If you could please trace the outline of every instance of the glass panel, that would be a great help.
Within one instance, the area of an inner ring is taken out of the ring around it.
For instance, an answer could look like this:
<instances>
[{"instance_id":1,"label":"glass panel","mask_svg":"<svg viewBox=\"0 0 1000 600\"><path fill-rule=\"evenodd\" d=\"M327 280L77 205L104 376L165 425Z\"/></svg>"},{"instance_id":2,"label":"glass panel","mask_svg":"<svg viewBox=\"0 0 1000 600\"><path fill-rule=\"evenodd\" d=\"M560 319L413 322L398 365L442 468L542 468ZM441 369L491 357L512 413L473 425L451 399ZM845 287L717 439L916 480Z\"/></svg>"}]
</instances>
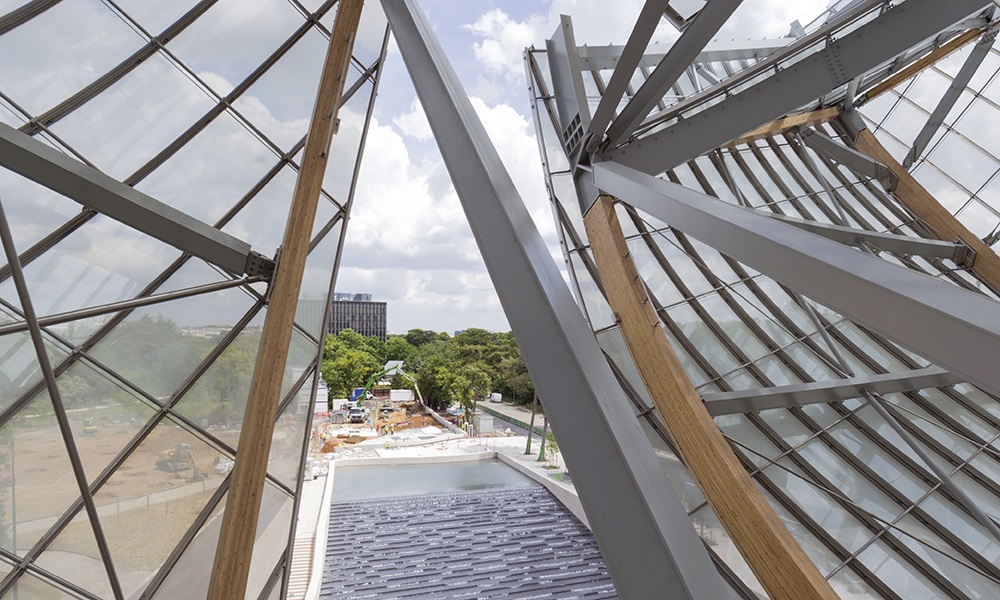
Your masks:
<instances>
[{"instance_id":1,"label":"glass panel","mask_svg":"<svg viewBox=\"0 0 1000 600\"><path fill-rule=\"evenodd\" d=\"M736 441L742 446L741 451L759 468L763 468L771 463L766 458L775 459L780 451L763 433L763 432L744 415L733 414L713 418L721 431L728 437Z\"/></svg>"},{"instance_id":2,"label":"glass panel","mask_svg":"<svg viewBox=\"0 0 1000 600\"><path fill-rule=\"evenodd\" d=\"M0 77L5 93L33 115L37 115L65 99L100 77L144 44L144 40L101 2L68 2L55 5L24 24L0 36L0 55L9 58L0 62Z\"/></svg>"},{"instance_id":3,"label":"glass panel","mask_svg":"<svg viewBox=\"0 0 1000 600\"><path fill-rule=\"evenodd\" d=\"M329 297L330 280L340 241L342 221L328 231L323 239L309 254L307 258L295 317L295 321L304 331L318 339L322 339L323 318Z\"/></svg>"},{"instance_id":4,"label":"glass panel","mask_svg":"<svg viewBox=\"0 0 1000 600\"><path fill-rule=\"evenodd\" d=\"M229 289L212 294L180 299L136 310L91 350L92 356L131 381L155 397L165 397L173 393L217 344L216 336L227 333L254 303L246 294L237 289Z\"/></svg>"},{"instance_id":5,"label":"glass panel","mask_svg":"<svg viewBox=\"0 0 1000 600\"><path fill-rule=\"evenodd\" d=\"M323 60L328 44L327 40L314 29L310 29L293 47L234 103L234 108L251 121L280 148L287 151L305 135L313 107ZM242 4L238 0L232 0L228 2L234 9Z\"/></svg>"},{"instance_id":6,"label":"glass panel","mask_svg":"<svg viewBox=\"0 0 1000 600\"><path fill-rule=\"evenodd\" d=\"M245 410L251 379L265 315L263 310L258 313L174 407L175 411L209 431L220 440L233 448L237 447L240 427Z\"/></svg>"},{"instance_id":7,"label":"glass panel","mask_svg":"<svg viewBox=\"0 0 1000 600\"><path fill-rule=\"evenodd\" d=\"M348 201L353 179L353 171L356 164L365 122L366 114L371 97L371 83L365 83L341 108L339 113L340 123L337 134L332 137L330 144L329 158L324 177L324 188L336 202L344 204ZM532 166L536 164L537 158L532 158ZM536 170L531 170L532 175L538 174ZM381 173L377 176L387 176Z\"/></svg>"},{"instance_id":8,"label":"glass panel","mask_svg":"<svg viewBox=\"0 0 1000 600\"><path fill-rule=\"evenodd\" d=\"M181 253L178 250L104 216L98 214L40 257L24 267L24 273L36 312L41 316L132 298ZM0 285L0 290L8 289L13 283L9 280Z\"/></svg>"},{"instance_id":9,"label":"glass panel","mask_svg":"<svg viewBox=\"0 0 1000 600\"><path fill-rule=\"evenodd\" d=\"M195 0L174 0L168 3L148 2L144 0L116 0L116 4L130 17L135 20L149 32L155 35L169 26L190 9L195 4Z\"/></svg>"},{"instance_id":10,"label":"glass panel","mask_svg":"<svg viewBox=\"0 0 1000 600\"><path fill-rule=\"evenodd\" d=\"M219 464L231 464L231 458L185 430L172 420L164 419L144 439L95 496L105 536L108 542L112 558L126 597L134 597L157 571L205 506L228 472L215 466Z\"/></svg>"},{"instance_id":11,"label":"glass panel","mask_svg":"<svg viewBox=\"0 0 1000 600\"><path fill-rule=\"evenodd\" d=\"M841 570L828 580L831 585L840 598L845 599L858 599L877 598L881 596L859 575L849 567Z\"/></svg>"},{"instance_id":12,"label":"glass panel","mask_svg":"<svg viewBox=\"0 0 1000 600\"><path fill-rule=\"evenodd\" d=\"M4 410L41 381L43 377L29 332L21 332L0 336L0 411ZM62 349L50 343L46 340L45 346L51 364L56 365L62 362L67 355Z\"/></svg>"},{"instance_id":13,"label":"glass panel","mask_svg":"<svg viewBox=\"0 0 1000 600\"><path fill-rule=\"evenodd\" d=\"M182 72L159 53L145 61L136 69L98 96L60 121L51 129L89 159L101 170L116 178L127 177L166 146L214 105L205 91L200 89ZM131 125L123 128L122 123Z\"/></svg>"},{"instance_id":14,"label":"glass panel","mask_svg":"<svg viewBox=\"0 0 1000 600\"><path fill-rule=\"evenodd\" d=\"M94 532L85 511L81 510L34 562L38 566L65 580L102 598L112 598L113 594L106 570L98 549Z\"/></svg>"},{"instance_id":15,"label":"glass panel","mask_svg":"<svg viewBox=\"0 0 1000 600\"><path fill-rule=\"evenodd\" d=\"M78 599L82 597L56 586L30 573L22 573L16 581L13 587L3 596L4 600L63 600Z\"/></svg>"},{"instance_id":16,"label":"glass panel","mask_svg":"<svg viewBox=\"0 0 1000 600\"><path fill-rule=\"evenodd\" d=\"M710 507L706 506L691 515L692 521L697 532L711 548L713 552L721 558L733 572L737 576L752 590L766 598L766 594L735 545Z\"/></svg>"},{"instance_id":17,"label":"glass panel","mask_svg":"<svg viewBox=\"0 0 1000 600\"><path fill-rule=\"evenodd\" d=\"M839 492L881 519L891 520L902 511L901 507L871 482L866 479L847 462L828 447L824 441L816 439L803 445L797 452L826 479L836 485Z\"/></svg>"},{"instance_id":18,"label":"glass panel","mask_svg":"<svg viewBox=\"0 0 1000 600\"><path fill-rule=\"evenodd\" d=\"M572 263L590 322L591 328L595 330L607 327L616 322L612 310L591 277L589 272L582 263L577 253L570 254Z\"/></svg>"},{"instance_id":19,"label":"glass panel","mask_svg":"<svg viewBox=\"0 0 1000 600\"><path fill-rule=\"evenodd\" d=\"M659 262L650 250L643 239L635 238L627 242L631 257L639 274L661 306L668 307L684 300L683 296L674 284L667 276ZM684 263L688 267L691 263Z\"/></svg>"},{"instance_id":20,"label":"glass panel","mask_svg":"<svg viewBox=\"0 0 1000 600\"><path fill-rule=\"evenodd\" d=\"M286 485L292 490L296 489L299 476L305 432L309 417L310 406L308 402L302 403L299 399L303 394L308 401L309 390L314 380L311 375L306 380L297 395L277 418L268 462L268 473Z\"/></svg>"},{"instance_id":21,"label":"glass panel","mask_svg":"<svg viewBox=\"0 0 1000 600\"><path fill-rule=\"evenodd\" d=\"M620 329L616 326L598 333L597 338L600 345L603 350L621 371L625 378L640 397L646 406L654 406L651 397L629 353Z\"/></svg>"},{"instance_id":22,"label":"glass panel","mask_svg":"<svg viewBox=\"0 0 1000 600\"><path fill-rule=\"evenodd\" d=\"M292 499L271 484L266 484L262 500L260 514L257 524L254 555L251 563L247 597L255 598L273 571L278 556L286 550L291 518ZM154 598L158 600L175 600L179 598L201 598L207 595L211 570L201 567L205 556L213 556L218 540L225 500L224 499L167 576Z\"/></svg>"},{"instance_id":23,"label":"glass panel","mask_svg":"<svg viewBox=\"0 0 1000 600\"><path fill-rule=\"evenodd\" d=\"M721 342L709 326L703 322L691 306L685 304L676 306L668 311L671 317L677 324L687 338L698 351L705 358L721 373L727 373L734 370L740 366L730 352Z\"/></svg>"},{"instance_id":24,"label":"glass panel","mask_svg":"<svg viewBox=\"0 0 1000 600\"><path fill-rule=\"evenodd\" d=\"M154 172L135 187L205 223L214 223L239 201L276 159L275 155L228 112L224 112ZM226 157L227 164L240 165L240 168L220 168L218 157Z\"/></svg>"},{"instance_id":25,"label":"glass panel","mask_svg":"<svg viewBox=\"0 0 1000 600\"><path fill-rule=\"evenodd\" d=\"M874 535L872 531L829 495L803 479L802 472L787 459L781 459L780 463L784 468L773 466L767 468L763 474L788 494L804 513L813 519L821 528L829 533L850 552L855 552Z\"/></svg>"},{"instance_id":26,"label":"glass panel","mask_svg":"<svg viewBox=\"0 0 1000 600\"><path fill-rule=\"evenodd\" d=\"M89 482L93 481L139 432L142 426L154 416L153 409L131 392L81 359L59 376L57 382L80 458Z\"/></svg>"},{"instance_id":27,"label":"glass panel","mask_svg":"<svg viewBox=\"0 0 1000 600\"><path fill-rule=\"evenodd\" d=\"M928 160L961 185L967 190L974 191L980 188L997 169L997 162L980 151L953 133L944 138L928 156Z\"/></svg>"},{"instance_id":28,"label":"glass panel","mask_svg":"<svg viewBox=\"0 0 1000 600\"><path fill-rule=\"evenodd\" d=\"M46 235L80 212L80 205L25 178L0 167L0 190L3 194L2 199L4 211L9 222L14 243L19 252L23 252ZM0 264L7 265L6 256L0 253Z\"/></svg>"},{"instance_id":29,"label":"glass panel","mask_svg":"<svg viewBox=\"0 0 1000 600\"><path fill-rule=\"evenodd\" d=\"M292 167L286 166L279 171L272 180L268 182L232 220L224 226L223 230L251 244L253 248L268 256L281 244L284 230L296 183L297 173ZM320 203L328 203L322 197Z\"/></svg>"},{"instance_id":30,"label":"glass panel","mask_svg":"<svg viewBox=\"0 0 1000 600\"><path fill-rule=\"evenodd\" d=\"M227 95L235 85L241 82L276 49L302 24L303 18L289 3L281 0L221 0L169 44L169 49L184 63L203 78L221 95Z\"/></svg>"},{"instance_id":31,"label":"glass panel","mask_svg":"<svg viewBox=\"0 0 1000 600\"><path fill-rule=\"evenodd\" d=\"M43 392L0 429L0 437L5 441L0 447L7 460L0 461L0 481L9 486L4 503L2 530L7 536L6 549L22 554L32 547L79 496L79 491L48 394Z\"/></svg>"},{"instance_id":32,"label":"glass panel","mask_svg":"<svg viewBox=\"0 0 1000 600\"><path fill-rule=\"evenodd\" d=\"M949 596L939 589L926 577L909 564L900 562L896 557L896 552L889 547L884 541L878 540L858 556L856 560L864 565L883 581L890 582L894 591L907 600L933 600Z\"/></svg>"}]
</instances>

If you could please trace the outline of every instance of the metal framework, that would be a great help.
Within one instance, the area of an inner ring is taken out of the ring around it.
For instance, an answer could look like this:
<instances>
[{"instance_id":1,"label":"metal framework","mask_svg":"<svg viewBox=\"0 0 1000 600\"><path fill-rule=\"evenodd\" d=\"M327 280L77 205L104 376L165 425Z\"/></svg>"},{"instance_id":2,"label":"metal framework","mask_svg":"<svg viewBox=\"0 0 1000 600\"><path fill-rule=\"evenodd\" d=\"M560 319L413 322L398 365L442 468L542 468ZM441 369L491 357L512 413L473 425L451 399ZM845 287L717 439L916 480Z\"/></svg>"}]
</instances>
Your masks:
<instances>
[{"instance_id":1,"label":"metal framework","mask_svg":"<svg viewBox=\"0 0 1000 600\"><path fill-rule=\"evenodd\" d=\"M285 191L298 170L311 101L289 104L286 94L313 97L322 56L312 53L331 36L326 26L337 0L314 3L309 10L297 3L274 2L238 13L213 0L156 12L113 3L29 2L0 18L0 43L63 32L37 73L27 77L8 62L0 89L0 200L0 238L8 263L0 271L0 596L104 599L205 597L218 532L230 491L228 472L213 467L236 458L251 361L274 290L268 289L290 194ZM287 361L273 368L283 378L253 552L246 598L287 598L293 528L310 427L311 392L318 376L324 324L304 314L295 320ZM375 24L358 36L344 85L340 128L353 134L326 151L356 178L388 39L387 25ZM306 279L300 297L325 300L332 289L355 185L348 179L321 193L317 222L307 239ZM206 26L229 31L231 55L191 52L204 41ZM185 447L192 459L172 473L155 467L165 453ZM128 42L111 49L79 42L97 33ZM53 84L37 95L37 76ZM62 64L81 76L55 74Z\"/></svg>"},{"instance_id":2,"label":"metal framework","mask_svg":"<svg viewBox=\"0 0 1000 600\"><path fill-rule=\"evenodd\" d=\"M449 170L622 597L783 597L757 580L676 447L677 432L650 395L652 376L637 369L582 225L600 190L613 193L638 301L663 335L736 459L829 586L843 598L979 598L1000 596L1000 450L998 289L989 242L1000 238L1000 147L991 133L1000 119L995 4L983 1L836 2L823 16L774 41L710 42L739 2L712 0L690 15L666 0L647 1L626 46L578 47L569 16L546 43L524 53L529 99L570 285L560 274L414 0L382 0ZM252 359L275 292L269 277L299 162L318 71L303 78L296 67L331 37L325 25L339 2L276 1L239 21L217 0L153 11L129 3L34 0L0 16L0 44L58 30L60 38L36 64L10 60L0 67L0 236L7 264L0 268L0 597L203 598L232 486L223 464L236 457ZM310 414L325 324L302 312L295 321L281 380L245 598L285 598ZM388 43L388 28L362 27L349 65L339 127L359 134L329 147L330 159L350 167L351 181L328 181L308 241L307 270L321 274L292 299L328 297L338 268L367 128ZM683 29L678 42L666 51L644 47L662 18ZM188 449L198 470L167 474L153 465L177 449ZM228 58L204 51L206 31L239 31ZM931 212L918 212L907 196L918 192Z\"/></svg>"}]
</instances>

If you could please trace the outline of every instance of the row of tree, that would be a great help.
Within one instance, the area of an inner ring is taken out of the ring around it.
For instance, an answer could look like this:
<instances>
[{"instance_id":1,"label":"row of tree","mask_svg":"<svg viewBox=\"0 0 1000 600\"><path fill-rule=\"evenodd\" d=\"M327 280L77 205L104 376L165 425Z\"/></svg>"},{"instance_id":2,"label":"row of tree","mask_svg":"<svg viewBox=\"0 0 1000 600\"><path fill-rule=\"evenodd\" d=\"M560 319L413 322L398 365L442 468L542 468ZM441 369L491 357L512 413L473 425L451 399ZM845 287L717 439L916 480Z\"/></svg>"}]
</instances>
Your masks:
<instances>
[{"instance_id":1,"label":"row of tree","mask_svg":"<svg viewBox=\"0 0 1000 600\"><path fill-rule=\"evenodd\" d=\"M366 338L350 329L345 329L335 336L331 335L326 338L322 374L331 398L347 398L354 388L362 387L391 360L404 361L403 369L413 377L424 399L432 408L443 409L456 402L466 407L496 391L507 400L523 404L532 400L534 391L532 383L512 333L508 332L497 333L475 328L453 335L420 329L411 329L404 335L389 335L385 343L375 337ZM394 388L415 388L411 381L397 374L391 383Z\"/></svg>"}]
</instances>

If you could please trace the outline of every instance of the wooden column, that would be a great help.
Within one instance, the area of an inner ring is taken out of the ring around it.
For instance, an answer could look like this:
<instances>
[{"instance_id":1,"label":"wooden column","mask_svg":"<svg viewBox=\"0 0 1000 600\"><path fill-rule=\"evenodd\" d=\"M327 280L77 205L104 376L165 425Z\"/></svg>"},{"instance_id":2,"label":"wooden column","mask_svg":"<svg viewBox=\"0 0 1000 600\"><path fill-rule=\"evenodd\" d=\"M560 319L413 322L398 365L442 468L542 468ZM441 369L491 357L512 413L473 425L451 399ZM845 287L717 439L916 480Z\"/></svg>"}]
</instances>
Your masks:
<instances>
[{"instance_id":1,"label":"wooden column","mask_svg":"<svg viewBox=\"0 0 1000 600\"><path fill-rule=\"evenodd\" d=\"M320 81L297 182L283 239L281 255L271 287L271 297L256 360L235 463L230 479L230 485L209 588L208 600L243 600L245 596L267 466L280 392L297 303L319 197L328 158L329 144L334 131L354 42L364 0L340 0L333 30Z\"/></svg>"},{"instance_id":2,"label":"wooden column","mask_svg":"<svg viewBox=\"0 0 1000 600\"><path fill-rule=\"evenodd\" d=\"M950 242L959 239L969 246L976 254L971 270L995 290L1000 291L1000 259L993 249L984 243L945 208L898 162L868 129L862 129L859 134L855 143L856 150L887 166L899 180L892 194L915 215L934 230L942 240Z\"/></svg>"},{"instance_id":3,"label":"wooden column","mask_svg":"<svg viewBox=\"0 0 1000 600\"><path fill-rule=\"evenodd\" d=\"M780 118L759 127L743 135L729 143L725 147L731 147L773 136L801 126L811 126L832 121L840 115L840 109L836 107L829 107L821 109Z\"/></svg>"},{"instance_id":4,"label":"wooden column","mask_svg":"<svg viewBox=\"0 0 1000 600\"><path fill-rule=\"evenodd\" d=\"M686 464L729 535L770 597L775 600L836 599L836 594L786 528L750 478L707 411L673 351L657 316L648 300L644 285L631 258L615 212L613 197L601 195L585 217L584 222L602 283L630 353L659 413L665 422Z\"/></svg>"}]
</instances>

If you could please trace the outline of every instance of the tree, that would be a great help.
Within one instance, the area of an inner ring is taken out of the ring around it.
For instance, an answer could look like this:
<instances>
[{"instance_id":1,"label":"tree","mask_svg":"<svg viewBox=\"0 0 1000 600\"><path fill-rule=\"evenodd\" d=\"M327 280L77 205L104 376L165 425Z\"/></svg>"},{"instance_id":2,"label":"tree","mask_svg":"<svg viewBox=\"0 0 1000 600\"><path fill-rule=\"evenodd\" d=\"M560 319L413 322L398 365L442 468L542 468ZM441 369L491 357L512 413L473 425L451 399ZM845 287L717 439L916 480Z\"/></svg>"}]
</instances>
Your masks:
<instances>
[{"instance_id":1,"label":"tree","mask_svg":"<svg viewBox=\"0 0 1000 600\"><path fill-rule=\"evenodd\" d=\"M363 351L347 348L340 352L333 359L324 359L321 370L321 374L328 388L331 399L348 397L355 388L362 387L372 375L381 370L381 365L377 359L368 353Z\"/></svg>"},{"instance_id":2,"label":"tree","mask_svg":"<svg viewBox=\"0 0 1000 600\"><path fill-rule=\"evenodd\" d=\"M405 340L412 346L416 348L440 339L437 332L420 329L410 329L405 336Z\"/></svg>"},{"instance_id":3,"label":"tree","mask_svg":"<svg viewBox=\"0 0 1000 600\"><path fill-rule=\"evenodd\" d=\"M390 335L387 340L386 347L386 361L395 360L406 361L416 348L409 343L404 336L394 335Z\"/></svg>"}]
</instances>

